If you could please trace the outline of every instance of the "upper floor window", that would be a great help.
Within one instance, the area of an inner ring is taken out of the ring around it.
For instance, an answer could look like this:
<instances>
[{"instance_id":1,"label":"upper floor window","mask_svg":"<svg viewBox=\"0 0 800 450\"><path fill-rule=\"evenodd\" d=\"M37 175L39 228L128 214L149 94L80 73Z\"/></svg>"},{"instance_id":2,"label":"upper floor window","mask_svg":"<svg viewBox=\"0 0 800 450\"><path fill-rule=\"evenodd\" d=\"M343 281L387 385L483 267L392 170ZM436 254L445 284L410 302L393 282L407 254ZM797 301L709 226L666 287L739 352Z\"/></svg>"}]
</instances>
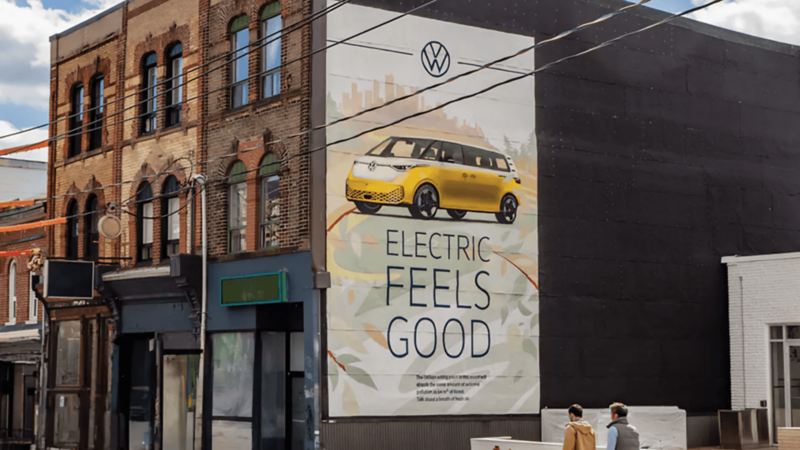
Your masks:
<instances>
[{"instance_id":1,"label":"upper floor window","mask_svg":"<svg viewBox=\"0 0 800 450\"><path fill-rule=\"evenodd\" d=\"M71 97L71 106L69 118L68 147L68 156L75 156L81 153L82 149L82 133L84 109L84 88L82 84L77 84L72 88Z\"/></svg>"},{"instance_id":2,"label":"upper floor window","mask_svg":"<svg viewBox=\"0 0 800 450\"><path fill-rule=\"evenodd\" d=\"M102 144L103 119L105 105L104 92L104 77L101 75L96 77L92 80L90 96L91 100L89 128L89 149L101 148Z\"/></svg>"},{"instance_id":3,"label":"upper floor window","mask_svg":"<svg viewBox=\"0 0 800 450\"><path fill-rule=\"evenodd\" d=\"M98 224L99 216L97 208L98 208L98 200L95 195L91 195L86 203L86 213L84 217L84 237L85 241L84 250L85 258L88 260L96 260L99 256L99 237Z\"/></svg>"},{"instance_id":4,"label":"upper floor window","mask_svg":"<svg viewBox=\"0 0 800 450\"><path fill-rule=\"evenodd\" d=\"M230 89L231 103L232 108L239 107L248 104L249 91L248 87L249 77L249 56L248 52L249 40L248 18L246 15L242 15L232 21L230 29L231 52L230 71L230 77L231 85Z\"/></svg>"},{"instance_id":5,"label":"upper floor window","mask_svg":"<svg viewBox=\"0 0 800 450\"><path fill-rule=\"evenodd\" d=\"M152 247L154 239L153 226L153 220L154 208L152 190L150 184L145 182L139 188L136 199L137 201L137 210L136 214L137 226L137 261L150 261L152 258Z\"/></svg>"},{"instance_id":6,"label":"upper floor window","mask_svg":"<svg viewBox=\"0 0 800 450\"><path fill-rule=\"evenodd\" d=\"M165 182L162 191L161 215L162 251L162 257L176 255L179 253L180 230L180 202L179 193L180 187L176 177L170 175Z\"/></svg>"},{"instance_id":7,"label":"upper floor window","mask_svg":"<svg viewBox=\"0 0 800 450\"><path fill-rule=\"evenodd\" d=\"M29 313L28 322L35 322L37 319L38 306L36 294L35 289L35 281L36 276L34 272L30 272L28 277L29 281Z\"/></svg>"},{"instance_id":8,"label":"upper floor window","mask_svg":"<svg viewBox=\"0 0 800 450\"><path fill-rule=\"evenodd\" d=\"M157 94L158 90L157 57L155 53L151 52L144 56L142 62L142 71L141 75L142 79L141 97L140 128L141 133L145 134L153 132L157 127L156 121L157 117L158 99Z\"/></svg>"},{"instance_id":9,"label":"upper floor window","mask_svg":"<svg viewBox=\"0 0 800 450\"><path fill-rule=\"evenodd\" d=\"M183 100L183 79L183 64L182 47L181 43L174 43L167 50L167 68L168 88L166 96L166 121L165 125L168 127L176 125L181 122L181 111Z\"/></svg>"},{"instance_id":10,"label":"upper floor window","mask_svg":"<svg viewBox=\"0 0 800 450\"><path fill-rule=\"evenodd\" d=\"M228 178L229 192L228 198L229 202L228 219L229 241L229 253L235 253L246 251L247 202L246 167L241 161L238 161L231 167Z\"/></svg>"},{"instance_id":11,"label":"upper floor window","mask_svg":"<svg viewBox=\"0 0 800 450\"><path fill-rule=\"evenodd\" d=\"M279 245L278 232L280 213L280 162L274 153L269 153L264 156L261 162L259 169L260 197L260 244L261 248L271 248Z\"/></svg>"},{"instance_id":12,"label":"upper floor window","mask_svg":"<svg viewBox=\"0 0 800 450\"><path fill-rule=\"evenodd\" d=\"M275 2L264 7L261 16L261 33L266 45L262 47L262 58L261 79L262 97L266 98L279 95L281 90L281 70L282 52L281 41L282 19L280 12L280 2Z\"/></svg>"},{"instance_id":13,"label":"upper floor window","mask_svg":"<svg viewBox=\"0 0 800 450\"><path fill-rule=\"evenodd\" d=\"M17 304L16 289L16 278L17 272L16 267L16 261L12 261L8 268L8 289L7 293L8 303L8 324L16 324L16 308Z\"/></svg>"},{"instance_id":14,"label":"upper floor window","mask_svg":"<svg viewBox=\"0 0 800 450\"><path fill-rule=\"evenodd\" d=\"M65 255L67 259L78 259L78 240L79 236L78 213L78 206L77 201L71 200L67 207L66 228L65 242L66 244Z\"/></svg>"}]
</instances>

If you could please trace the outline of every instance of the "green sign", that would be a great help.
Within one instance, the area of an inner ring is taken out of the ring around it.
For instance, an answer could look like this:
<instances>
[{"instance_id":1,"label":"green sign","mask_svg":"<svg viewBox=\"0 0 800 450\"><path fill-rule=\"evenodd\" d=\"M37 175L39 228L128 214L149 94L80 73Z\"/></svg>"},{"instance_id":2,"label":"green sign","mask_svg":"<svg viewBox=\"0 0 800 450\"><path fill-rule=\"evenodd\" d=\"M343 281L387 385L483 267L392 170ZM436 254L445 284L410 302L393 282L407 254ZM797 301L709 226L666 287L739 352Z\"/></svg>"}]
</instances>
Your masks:
<instances>
[{"instance_id":1,"label":"green sign","mask_svg":"<svg viewBox=\"0 0 800 450\"><path fill-rule=\"evenodd\" d=\"M224 306L233 306L285 302L286 300L287 276L286 272L277 272L273 273L263 273L238 277L224 278L221 281L221 304Z\"/></svg>"}]
</instances>

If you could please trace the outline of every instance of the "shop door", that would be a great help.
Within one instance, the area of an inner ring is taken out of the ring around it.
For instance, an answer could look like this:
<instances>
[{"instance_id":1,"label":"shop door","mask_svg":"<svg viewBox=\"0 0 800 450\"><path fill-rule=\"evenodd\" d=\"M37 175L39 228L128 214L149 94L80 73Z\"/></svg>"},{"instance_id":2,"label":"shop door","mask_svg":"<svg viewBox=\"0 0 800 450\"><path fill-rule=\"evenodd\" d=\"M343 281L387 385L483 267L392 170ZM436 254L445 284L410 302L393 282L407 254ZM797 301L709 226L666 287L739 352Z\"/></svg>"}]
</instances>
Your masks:
<instances>
[{"instance_id":1,"label":"shop door","mask_svg":"<svg viewBox=\"0 0 800 450\"><path fill-rule=\"evenodd\" d=\"M773 443L777 438L777 429L783 427L800 427L800 326L773 326L770 330L771 360L772 422Z\"/></svg>"},{"instance_id":2,"label":"shop door","mask_svg":"<svg viewBox=\"0 0 800 450\"><path fill-rule=\"evenodd\" d=\"M787 405L789 405L787 413L787 421L791 427L800 427L800 343L787 345L786 358L787 363L786 374L789 385L789 389L787 389Z\"/></svg>"},{"instance_id":3,"label":"shop door","mask_svg":"<svg viewBox=\"0 0 800 450\"><path fill-rule=\"evenodd\" d=\"M122 357L128 367L126 371L125 389L127 404L125 425L127 429L127 450L153 450L153 395L155 391L154 342L153 338L135 338L128 343Z\"/></svg>"},{"instance_id":4,"label":"shop door","mask_svg":"<svg viewBox=\"0 0 800 450\"><path fill-rule=\"evenodd\" d=\"M162 448L166 450L190 450L194 449L195 413L195 406L199 365L199 354L165 354L162 359Z\"/></svg>"}]
</instances>

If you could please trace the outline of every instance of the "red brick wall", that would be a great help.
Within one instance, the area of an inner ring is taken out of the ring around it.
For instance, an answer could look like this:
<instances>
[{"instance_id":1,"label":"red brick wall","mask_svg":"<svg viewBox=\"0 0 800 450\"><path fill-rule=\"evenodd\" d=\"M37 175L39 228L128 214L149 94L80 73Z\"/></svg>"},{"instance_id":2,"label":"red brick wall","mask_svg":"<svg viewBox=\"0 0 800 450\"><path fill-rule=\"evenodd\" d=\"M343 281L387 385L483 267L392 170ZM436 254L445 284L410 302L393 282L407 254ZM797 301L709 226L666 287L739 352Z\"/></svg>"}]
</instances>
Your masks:
<instances>
[{"instance_id":1,"label":"red brick wall","mask_svg":"<svg viewBox=\"0 0 800 450\"><path fill-rule=\"evenodd\" d=\"M261 52L257 50L249 53L249 105L233 110L229 109L229 90L214 92L231 81L228 68L209 74L208 122L207 129L208 172L212 182L208 188L209 209L209 251L212 256L225 255L228 249L227 211L228 207L228 187L223 180L232 164L238 159L248 168L247 195L247 251L258 251L259 237L258 204L260 193L257 169L266 152L273 152L281 159L288 159L280 168L280 197L279 251L290 251L309 248L309 157L302 154L308 150L308 140L304 138L292 138L276 144L264 145L306 129L309 123L310 89L310 63L307 59L284 66L281 73L281 95L267 99L261 99L260 78ZM209 13L208 33L209 37L208 58L212 59L230 50L229 25L232 19L243 14L249 17L250 42L261 40L259 16L262 7L269 4L270 0L223 0L212 6ZM310 51L310 27L284 33L282 37L282 62L299 58ZM281 3L281 12L285 28L304 19L310 13L310 2L306 0L286 0Z\"/></svg>"},{"instance_id":2,"label":"red brick wall","mask_svg":"<svg viewBox=\"0 0 800 450\"><path fill-rule=\"evenodd\" d=\"M27 266L30 256L26 255L11 257L0 257L0 326L6 325L9 320L9 268L12 261L16 261L16 295L17 303L15 324L23 324L29 320L29 273ZM46 238L43 228L24 231L0 234L0 251L26 250L35 248L46 249ZM37 300L37 321L42 318L42 309L40 304ZM36 220L45 219L42 214L30 220Z\"/></svg>"}]
</instances>

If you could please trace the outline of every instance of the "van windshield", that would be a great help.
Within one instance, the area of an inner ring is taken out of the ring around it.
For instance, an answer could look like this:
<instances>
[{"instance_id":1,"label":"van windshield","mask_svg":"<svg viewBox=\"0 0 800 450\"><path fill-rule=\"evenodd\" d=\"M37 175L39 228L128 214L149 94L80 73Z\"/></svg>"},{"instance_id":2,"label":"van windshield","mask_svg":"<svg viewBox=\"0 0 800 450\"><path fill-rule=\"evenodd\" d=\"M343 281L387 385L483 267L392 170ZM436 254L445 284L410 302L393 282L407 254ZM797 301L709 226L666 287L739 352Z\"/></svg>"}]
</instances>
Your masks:
<instances>
[{"instance_id":1,"label":"van windshield","mask_svg":"<svg viewBox=\"0 0 800 450\"><path fill-rule=\"evenodd\" d=\"M405 138L392 137L387 139L366 154L372 156L403 158L419 159L424 150L429 146L432 141L427 139Z\"/></svg>"}]
</instances>

